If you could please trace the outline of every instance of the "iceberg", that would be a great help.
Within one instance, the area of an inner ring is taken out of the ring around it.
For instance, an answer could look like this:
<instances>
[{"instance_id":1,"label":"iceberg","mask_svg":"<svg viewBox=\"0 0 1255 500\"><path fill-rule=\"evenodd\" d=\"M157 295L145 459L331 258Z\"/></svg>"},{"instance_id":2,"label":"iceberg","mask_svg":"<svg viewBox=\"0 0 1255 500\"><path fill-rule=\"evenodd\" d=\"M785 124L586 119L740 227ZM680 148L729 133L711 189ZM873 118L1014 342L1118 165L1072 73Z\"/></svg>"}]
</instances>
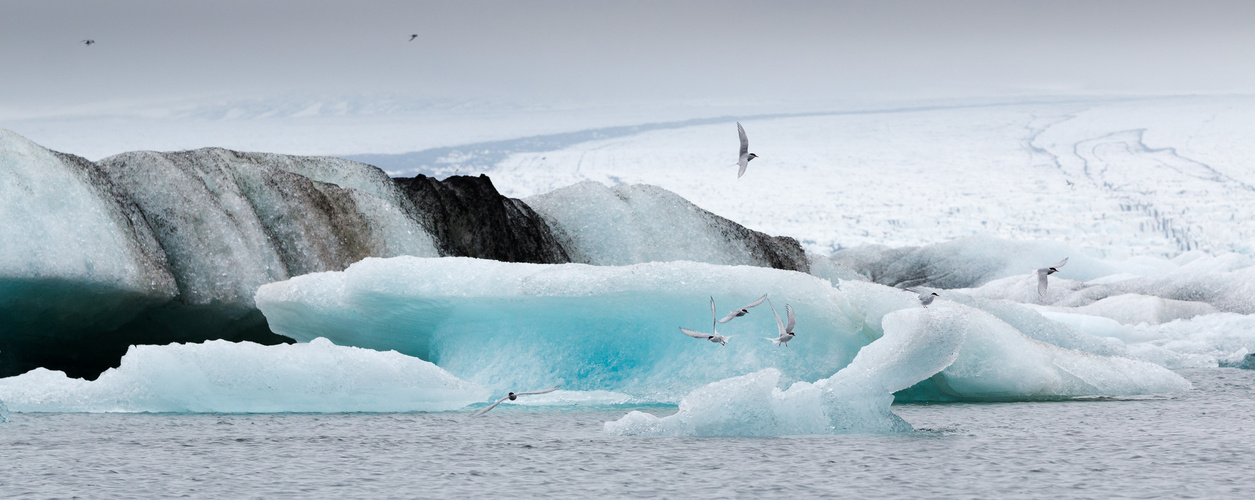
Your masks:
<instances>
[{"instance_id":1,"label":"iceberg","mask_svg":"<svg viewBox=\"0 0 1255 500\"><path fill-rule=\"evenodd\" d=\"M806 272L810 265L799 242L789 237L773 237L744 227L700 208L676 194L656 186L640 184L609 187L595 181L587 181L525 199L526 203L552 223L572 253L572 261L598 265L624 265L637 263L685 260L728 265L750 265Z\"/></svg>"},{"instance_id":2,"label":"iceberg","mask_svg":"<svg viewBox=\"0 0 1255 500\"><path fill-rule=\"evenodd\" d=\"M202 344L174 344L163 346L134 346L125 355L119 368L107 370L95 381L69 378L62 372L36 369L16 377L0 378L0 397L16 412L212 412L235 413L268 412L389 412L454 410L487 399L491 394L483 387L457 378L428 362L393 352L383 352L335 345L323 338L304 344L266 346L245 342L209 341Z\"/></svg>"},{"instance_id":3,"label":"iceberg","mask_svg":"<svg viewBox=\"0 0 1255 500\"><path fill-rule=\"evenodd\" d=\"M613 266L516 264L475 259L398 257L389 259L366 259L341 272L316 273L262 286L254 299L275 331L303 342L323 336L339 344L400 352L430 361L459 377L499 391L521 386L540 387L558 384L569 390L622 392L642 402L674 402L704 385L752 373L761 374L737 383L768 385L825 379L849 365L861 348L885 335L884 319L901 310L922 310L914 294L864 281L829 282L803 273L758 267L674 262ZM955 364L897 394L903 401L1002 400L1035 400L1097 395L1128 395L1188 390L1185 380L1158 365L1122 357L1121 345L1054 323L1023 307L999 304L1013 324L983 310L941 299L928 310L956 310L970 328ZM711 321L707 304L712 295L723 310L730 310L766 292L774 304L791 304L798 313L797 337L786 347L776 347L763 338L776 337L775 325L766 304L720 327L720 333L734 337L724 347L682 336L678 327L704 329Z\"/></svg>"},{"instance_id":4,"label":"iceberg","mask_svg":"<svg viewBox=\"0 0 1255 500\"><path fill-rule=\"evenodd\" d=\"M661 418L637 410L604 425L606 432L619 435L720 436L774 436L812 434L905 432L912 430L910 425L890 411L894 393L936 374L956 360L972 322L970 311L903 309L883 317L884 335L861 349L851 364L830 377L812 383L796 382L783 391L778 388L779 371L771 368L709 384L684 397L676 414Z\"/></svg>"},{"instance_id":5,"label":"iceberg","mask_svg":"<svg viewBox=\"0 0 1255 500\"><path fill-rule=\"evenodd\" d=\"M9 411L3 400L0 400L0 423L7 423L9 416Z\"/></svg>"},{"instance_id":6,"label":"iceberg","mask_svg":"<svg viewBox=\"0 0 1255 500\"><path fill-rule=\"evenodd\" d=\"M825 281L803 273L748 266L722 266L691 262L645 263L628 266L554 265L522 264L475 259L398 257L389 259L366 259L341 272L315 273L260 287L255 298L273 330L302 342L323 336L339 344L399 352L431 361L457 376L500 391L522 386L544 387L559 384L570 390L606 390L631 394L647 401L671 402L702 384L768 367L778 367L789 380L814 380L836 373L869 340L859 333L858 319L837 290ZM798 313L798 338L787 348L775 348L763 338L776 336L775 323L766 304L730 323L720 325L720 332L735 337L724 347L683 336L678 327L709 329L712 322L708 303L712 295L722 309L731 310L765 293L780 307L789 302Z\"/></svg>"}]
</instances>

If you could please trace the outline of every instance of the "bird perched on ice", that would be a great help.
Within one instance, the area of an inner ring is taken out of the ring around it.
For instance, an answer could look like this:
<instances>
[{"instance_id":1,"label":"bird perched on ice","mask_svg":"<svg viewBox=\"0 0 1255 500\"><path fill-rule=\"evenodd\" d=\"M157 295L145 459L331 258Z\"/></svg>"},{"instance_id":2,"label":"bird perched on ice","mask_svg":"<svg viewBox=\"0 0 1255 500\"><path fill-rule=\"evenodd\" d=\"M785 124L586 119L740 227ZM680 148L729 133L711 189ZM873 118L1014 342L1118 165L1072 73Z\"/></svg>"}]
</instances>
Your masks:
<instances>
[{"instance_id":1,"label":"bird perched on ice","mask_svg":"<svg viewBox=\"0 0 1255 500\"><path fill-rule=\"evenodd\" d=\"M745 173L749 161L758 157L757 155L748 151L748 141L747 136L741 124L737 122L740 144L738 164L739 168L738 175L738 179Z\"/></svg>"},{"instance_id":2,"label":"bird perched on ice","mask_svg":"<svg viewBox=\"0 0 1255 500\"><path fill-rule=\"evenodd\" d=\"M501 398L489 406L471 415L471 417L477 417L491 410L501 403L507 400L513 401L517 399L519 396L543 394L555 391L560 386L554 386L554 387L540 391L526 392L521 392L517 393L513 392L508 393L508 395Z\"/></svg>"},{"instance_id":3,"label":"bird perched on ice","mask_svg":"<svg viewBox=\"0 0 1255 500\"><path fill-rule=\"evenodd\" d=\"M712 316L712 326L713 334L709 334L695 331L680 327L681 332L691 337L701 339L706 339L712 342L724 345L731 336L724 336L719 334L715 325L718 323L715 321L716 313L716 307L712 296L710 301Z\"/></svg>"},{"instance_id":4,"label":"bird perched on ice","mask_svg":"<svg viewBox=\"0 0 1255 500\"><path fill-rule=\"evenodd\" d=\"M759 305L767 299L767 294L765 294L753 302L739 309L733 311L723 318L718 320L718 323L726 323L735 318L748 314L748 309ZM712 302L713 304L713 297Z\"/></svg>"},{"instance_id":5,"label":"bird perched on ice","mask_svg":"<svg viewBox=\"0 0 1255 500\"><path fill-rule=\"evenodd\" d=\"M786 304L786 308L787 324L781 320L781 318L775 309L773 304L768 301L775 317L779 335L778 338L766 338L772 341L774 345L783 345L787 347L787 342L791 340L796 336L793 330L795 326L795 316L791 305Z\"/></svg>"},{"instance_id":6,"label":"bird perched on ice","mask_svg":"<svg viewBox=\"0 0 1255 500\"><path fill-rule=\"evenodd\" d=\"M1058 268L1063 267L1068 262L1068 258L1066 258L1053 266L1037 269L1038 283L1038 288L1039 296L1043 298L1046 296L1048 287L1048 275L1059 272Z\"/></svg>"},{"instance_id":7,"label":"bird perched on ice","mask_svg":"<svg viewBox=\"0 0 1255 500\"><path fill-rule=\"evenodd\" d=\"M927 308L939 295L934 292L921 292L917 290L911 289L903 289L906 291L918 294L918 298L923 307Z\"/></svg>"}]
</instances>

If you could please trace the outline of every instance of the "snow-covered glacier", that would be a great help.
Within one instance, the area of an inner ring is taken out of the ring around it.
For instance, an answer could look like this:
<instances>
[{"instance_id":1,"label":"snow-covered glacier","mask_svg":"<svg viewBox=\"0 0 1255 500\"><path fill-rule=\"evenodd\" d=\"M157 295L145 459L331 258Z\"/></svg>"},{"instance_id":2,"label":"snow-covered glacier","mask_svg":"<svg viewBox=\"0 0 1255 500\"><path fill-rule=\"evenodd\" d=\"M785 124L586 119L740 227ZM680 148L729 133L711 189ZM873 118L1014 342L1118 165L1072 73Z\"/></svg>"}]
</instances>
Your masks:
<instances>
[{"instance_id":1,"label":"snow-covered glacier","mask_svg":"<svg viewBox=\"0 0 1255 500\"><path fill-rule=\"evenodd\" d=\"M364 260L341 272L315 273L260 287L255 300L276 332L303 341L323 336L339 344L397 351L429 360L459 377L497 390L558 384L574 390L606 390L630 394L640 401L673 402L703 385L771 368L780 383L811 382L831 377L849 364L864 346L885 335L884 318L899 310L921 308L913 293L867 282L840 282L836 288L829 281L798 272L748 266L728 266L684 261L613 266L519 264L473 259L402 257ZM1033 338L990 313L959 303L939 300L932 309L959 311L968 331L955 363L936 375L894 390L907 400L1033 400L1095 395L1130 395L1187 390L1188 382L1154 363L1056 346ZM775 323L766 304L718 328L721 334L733 336L726 347L686 337L677 328L704 330L712 323L708 303L713 295L720 316L767 292L776 307L791 304L798 313L797 336L788 347L776 347L765 339L776 335Z\"/></svg>"},{"instance_id":2,"label":"snow-covered glacier","mask_svg":"<svg viewBox=\"0 0 1255 500\"><path fill-rule=\"evenodd\" d=\"M305 344L266 346L245 342L210 341L200 344L179 344L132 347L122 360L121 367L108 370L94 381L70 378L61 372L37 369L16 377L0 378L0 400L6 401L15 412L348 412L440 411L457 409L488 398L491 394L479 385L461 380L428 362L397 353L334 345L325 339L315 339Z\"/></svg>"}]
</instances>

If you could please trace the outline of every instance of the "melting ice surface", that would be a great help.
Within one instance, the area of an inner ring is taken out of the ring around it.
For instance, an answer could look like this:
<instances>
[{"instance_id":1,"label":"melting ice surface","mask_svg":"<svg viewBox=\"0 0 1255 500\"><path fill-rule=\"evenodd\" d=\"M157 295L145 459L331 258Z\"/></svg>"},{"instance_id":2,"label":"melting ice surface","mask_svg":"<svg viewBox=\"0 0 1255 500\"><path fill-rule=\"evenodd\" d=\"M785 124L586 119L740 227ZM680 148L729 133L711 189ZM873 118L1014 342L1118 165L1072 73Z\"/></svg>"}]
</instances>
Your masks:
<instances>
[{"instance_id":1,"label":"melting ice surface","mask_svg":"<svg viewBox=\"0 0 1255 500\"><path fill-rule=\"evenodd\" d=\"M324 338L303 344L270 346L222 341L161 346L135 346L125 355L119 368L106 371L95 381L69 378L60 372L38 369L19 376L0 379L0 399L8 403L14 412L356 412L436 411L456 409L488 398L491 394L479 385L461 380L428 362L396 353L333 345Z\"/></svg>"},{"instance_id":2,"label":"melting ice surface","mask_svg":"<svg viewBox=\"0 0 1255 500\"><path fill-rule=\"evenodd\" d=\"M853 432L894 432L911 430L911 426L890 411L893 394L937 373L956 361L968 330L974 325L970 312L953 309L944 310L903 309L883 317L884 335L861 350L852 363L832 376L813 383L797 382L784 391L778 389L779 371L773 368L716 382L692 392L681 401L678 413L664 418L635 411L614 422L606 422L605 429L611 433L629 435L738 436L767 436Z\"/></svg>"},{"instance_id":3,"label":"melting ice surface","mask_svg":"<svg viewBox=\"0 0 1255 500\"><path fill-rule=\"evenodd\" d=\"M632 395L638 402L676 402L706 384L752 385L765 397L775 385L825 380L847 367L864 346L883 336L885 319L900 310L921 310L914 294L867 282L832 283L803 273L755 267L674 262L613 266L519 264L461 258L400 258L363 260L342 272L312 274L260 287L255 299L274 330L302 341L324 336L339 344L397 351L432 361L456 376L500 391L562 384L565 390L611 391ZM1006 314L1019 328L988 312L958 303L939 301L929 310L960 317L967 333L955 361L888 390L911 400L1035 400L1097 395L1129 395L1182 391L1190 387L1185 380L1156 364L1115 356L1120 352L1088 352L1077 348L1109 345L1101 340L1070 329L1066 338L1058 331ZM787 348L774 346L764 338L776 336L775 323L766 304L718 328L721 334L733 336L725 347L690 338L677 331L680 326L701 330L711 325L708 302L712 293L722 314L766 292L777 306L790 303L798 313L797 336ZM1074 343L1064 348L1032 337L1051 334Z\"/></svg>"}]
</instances>

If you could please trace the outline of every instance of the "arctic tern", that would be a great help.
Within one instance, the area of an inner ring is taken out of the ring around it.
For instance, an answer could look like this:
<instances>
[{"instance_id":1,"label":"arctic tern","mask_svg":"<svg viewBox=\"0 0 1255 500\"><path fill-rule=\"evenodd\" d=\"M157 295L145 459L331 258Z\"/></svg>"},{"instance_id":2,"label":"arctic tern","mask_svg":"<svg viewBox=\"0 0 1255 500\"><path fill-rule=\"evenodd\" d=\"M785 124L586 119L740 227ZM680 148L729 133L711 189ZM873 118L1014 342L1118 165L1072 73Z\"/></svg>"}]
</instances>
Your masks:
<instances>
[{"instance_id":1,"label":"arctic tern","mask_svg":"<svg viewBox=\"0 0 1255 500\"><path fill-rule=\"evenodd\" d=\"M498 400L491 405L471 415L471 417L477 417L491 410L501 403L507 400L513 401L517 399L519 396L543 394L555 391L560 386L554 386L554 387L540 391L526 392L520 392L518 393L512 392Z\"/></svg>"}]
</instances>

